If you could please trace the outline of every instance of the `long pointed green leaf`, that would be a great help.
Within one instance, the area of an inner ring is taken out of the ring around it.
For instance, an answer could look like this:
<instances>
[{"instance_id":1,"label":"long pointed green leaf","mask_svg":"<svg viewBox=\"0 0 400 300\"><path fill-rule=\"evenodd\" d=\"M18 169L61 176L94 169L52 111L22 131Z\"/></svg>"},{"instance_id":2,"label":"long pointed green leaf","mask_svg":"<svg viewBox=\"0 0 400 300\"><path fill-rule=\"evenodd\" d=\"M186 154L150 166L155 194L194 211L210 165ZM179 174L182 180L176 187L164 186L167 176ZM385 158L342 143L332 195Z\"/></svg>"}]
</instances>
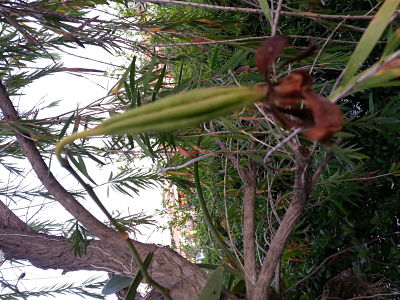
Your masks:
<instances>
[{"instance_id":1,"label":"long pointed green leaf","mask_svg":"<svg viewBox=\"0 0 400 300\"><path fill-rule=\"evenodd\" d=\"M157 61L157 57L155 56L154 56L151 61L148 65L148 69L146 73L143 77L143 87L146 94L149 89L149 83L151 82L152 78L154 75L153 71L155 64L156 66Z\"/></svg>"},{"instance_id":2,"label":"long pointed green leaf","mask_svg":"<svg viewBox=\"0 0 400 300\"><path fill-rule=\"evenodd\" d=\"M268 1L269 0L258 0L260 6L263 11L266 18L272 27L273 20L272 15L272 13L269 6Z\"/></svg>"},{"instance_id":3,"label":"long pointed green leaf","mask_svg":"<svg viewBox=\"0 0 400 300\"><path fill-rule=\"evenodd\" d=\"M384 57L390 54L399 48L400 44L400 27L394 32L393 32L388 41L383 52L382 57Z\"/></svg>"},{"instance_id":4,"label":"long pointed green leaf","mask_svg":"<svg viewBox=\"0 0 400 300\"><path fill-rule=\"evenodd\" d=\"M166 73L166 64L164 64L163 68L155 86L154 91L152 95L152 101L155 101L157 97L157 95L159 91L162 86L163 81Z\"/></svg>"},{"instance_id":5,"label":"long pointed green leaf","mask_svg":"<svg viewBox=\"0 0 400 300\"><path fill-rule=\"evenodd\" d=\"M201 293L199 300L219 300L220 298L221 291L223 286L223 274L224 272L223 267L218 267L211 275L208 280Z\"/></svg>"},{"instance_id":6,"label":"long pointed green leaf","mask_svg":"<svg viewBox=\"0 0 400 300\"><path fill-rule=\"evenodd\" d=\"M129 70L129 83L131 90L131 94L134 94L135 86L136 65L135 67L136 60L136 57L135 55L130 66Z\"/></svg>"},{"instance_id":7,"label":"long pointed green leaf","mask_svg":"<svg viewBox=\"0 0 400 300\"><path fill-rule=\"evenodd\" d=\"M83 160L81 156L78 151L77 155L78 159L77 161L74 156L69 153L67 153L67 155L69 159L82 174L90 181L94 184L97 185L95 181L91 178L88 172Z\"/></svg>"},{"instance_id":8,"label":"long pointed green leaf","mask_svg":"<svg viewBox=\"0 0 400 300\"><path fill-rule=\"evenodd\" d=\"M136 276L132 282L130 286L127 294L125 300L134 300L137 292L137 289L139 285L143 279L143 276L141 272L139 271ZM146 270L148 269L151 263L153 256L153 252L148 253L148 254L143 262L143 265Z\"/></svg>"},{"instance_id":9,"label":"long pointed green leaf","mask_svg":"<svg viewBox=\"0 0 400 300\"><path fill-rule=\"evenodd\" d=\"M400 0L386 0L373 19L370 23L367 28L356 47L347 64L343 77L341 85L344 85L350 81L352 77L357 71L365 61L373 49L386 28L389 23L392 16L396 10L400 2Z\"/></svg>"},{"instance_id":10,"label":"long pointed green leaf","mask_svg":"<svg viewBox=\"0 0 400 300\"><path fill-rule=\"evenodd\" d=\"M220 72L222 74L229 70L230 69L232 70L238 65L246 58L249 53L249 51L243 50L238 50L238 51L234 53L230 59L221 67Z\"/></svg>"},{"instance_id":11,"label":"long pointed green leaf","mask_svg":"<svg viewBox=\"0 0 400 300\"><path fill-rule=\"evenodd\" d=\"M129 100L127 101L132 103L132 97L131 88L129 84L125 81L124 83L124 87L126 95L128 99ZM128 104L124 101L123 102L124 104Z\"/></svg>"},{"instance_id":12,"label":"long pointed green leaf","mask_svg":"<svg viewBox=\"0 0 400 300\"><path fill-rule=\"evenodd\" d=\"M75 115L75 113L73 113L68 119L59 134L58 137L60 139L64 137L65 133L69 126L72 122Z\"/></svg>"}]
</instances>

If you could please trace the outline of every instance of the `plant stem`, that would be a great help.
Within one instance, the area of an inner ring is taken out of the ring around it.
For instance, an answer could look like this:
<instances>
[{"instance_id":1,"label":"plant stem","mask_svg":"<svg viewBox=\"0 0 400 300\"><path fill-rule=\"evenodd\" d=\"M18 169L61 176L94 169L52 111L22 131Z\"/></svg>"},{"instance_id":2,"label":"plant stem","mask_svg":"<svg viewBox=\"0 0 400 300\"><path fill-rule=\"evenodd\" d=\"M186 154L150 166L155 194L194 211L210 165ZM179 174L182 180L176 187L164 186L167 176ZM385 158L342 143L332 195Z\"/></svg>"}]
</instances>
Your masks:
<instances>
[{"instance_id":1,"label":"plant stem","mask_svg":"<svg viewBox=\"0 0 400 300\"><path fill-rule=\"evenodd\" d=\"M203 195L199 176L198 165L197 160L194 164L194 172L193 174L200 206L207 226L216 240L217 243L221 248L225 255L229 258L230 262L234 263L237 268L242 269L239 263L236 259L227 248L224 242L221 238L219 233L213 224L212 219L208 211Z\"/></svg>"}]
</instances>

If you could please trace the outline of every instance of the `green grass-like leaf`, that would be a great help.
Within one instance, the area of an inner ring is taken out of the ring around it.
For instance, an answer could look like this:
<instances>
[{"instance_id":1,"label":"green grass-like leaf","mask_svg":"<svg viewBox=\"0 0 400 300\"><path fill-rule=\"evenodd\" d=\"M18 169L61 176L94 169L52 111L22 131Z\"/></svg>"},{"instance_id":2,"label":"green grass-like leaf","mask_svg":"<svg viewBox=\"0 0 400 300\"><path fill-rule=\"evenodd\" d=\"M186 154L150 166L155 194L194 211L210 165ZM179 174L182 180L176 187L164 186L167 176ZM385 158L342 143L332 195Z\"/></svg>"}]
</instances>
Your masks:
<instances>
[{"instance_id":1,"label":"green grass-like leaf","mask_svg":"<svg viewBox=\"0 0 400 300\"><path fill-rule=\"evenodd\" d=\"M367 28L356 47L347 64L344 74L343 73L342 85L346 84L350 81L352 77L362 65L365 61L373 49L386 28L390 21L393 14L396 10L400 2L400 0L386 0L373 19L370 23Z\"/></svg>"},{"instance_id":2,"label":"green grass-like leaf","mask_svg":"<svg viewBox=\"0 0 400 300\"><path fill-rule=\"evenodd\" d=\"M221 291L223 286L223 277L224 271L223 267L218 267L211 275L208 280L201 293L199 300L219 300L220 298Z\"/></svg>"},{"instance_id":3,"label":"green grass-like leaf","mask_svg":"<svg viewBox=\"0 0 400 300\"><path fill-rule=\"evenodd\" d=\"M258 2L260 6L263 11L266 18L272 27L273 22L272 13L269 6L268 1L269 0L258 0Z\"/></svg>"}]
</instances>

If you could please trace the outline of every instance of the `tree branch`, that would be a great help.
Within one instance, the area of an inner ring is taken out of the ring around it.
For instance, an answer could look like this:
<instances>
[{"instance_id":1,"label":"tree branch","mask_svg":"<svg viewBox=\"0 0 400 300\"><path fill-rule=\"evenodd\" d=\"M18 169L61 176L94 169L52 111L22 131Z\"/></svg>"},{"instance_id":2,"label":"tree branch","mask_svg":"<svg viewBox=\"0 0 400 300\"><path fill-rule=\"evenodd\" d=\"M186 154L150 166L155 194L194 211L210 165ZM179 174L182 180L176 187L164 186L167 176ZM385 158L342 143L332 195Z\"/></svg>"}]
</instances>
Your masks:
<instances>
[{"instance_id":1,"label":"tree branch","mask_svg":"<svg viewBox=\"0 0 400 300\"><path fill-rule=\"evenodd\" d=\"M244 255L245 280L247 295L252 295L257 278L256 254L255 237L255 214L256 186L257 166L253 160L249 159L249 166L247 169L239 166L238 172L244 184L243 216L243 233Z\"/></svg>"},{"instance_id":2,"label":"tree branch","mask_svg":"<svg viewBox=\"0 0 400 300\"><path fill-rule=\"evenodd\" d=\"M262 9L250 8L231 7L211 5L199 3L195 3L182 1L170 0L137 0L137 2L152 3L160 3L177 5L194 7L207 9L227 11L240 12L250 13L263 14ZM346 15L333 15L321 14L309 12L298 12L282 11L281 14L289 16L311 18L318 19L322 18L327 19L345 19L366 20L370 20L375 16L363 15L350 16Z\"/></svg>"},{"instance_id":3,"label":"tree branch","mask_svg":"<svg viewBox=\"0 0 400 300\"><path fill-rule=\"evenodd\" d=\"M256 284L252 300L265 299L270 299L271 285L276 268L288 239L303 212L311 191L310 178L309 179L310 159L310 153L309 149L298 145L294 152L295 156L296 166L294 188L294 198L288 208L276 233L271 242L268 253L263 263L262 269Z\"/></svg>"},{"instance_id":4,"label":"tree branch","mask_svg":"<svg viewBox=\"0 0 400 300\"><path fill-rule=\"evenodd\" d=\"M30 163L37 176L44 186L55 199L84 226L95 235L101 239L107 239L110 241L119 241L118 235L116 235L114 230L111 229L97 219L90 213L61 185L50 171L32 140L28 139L22 132L15 130L17 140L23 153ZM20 119L11 101L3 84L0 81L0 108L6 120L11 121L18 122Z\"/></svg>"},{"instance_id":5,"label":"tree branch","mask_svg":"<svg viewBox=\"0 0 400 300\"><path fill-rule=\"evenodd\" d=\"M7 228L14 229L22 231L33 232L33 230L17 217L1 200L0 203L0 228Z\"/></svg>"},{"instance_id":6,"label":"tree branch","mask_svg":"<svg viewBox=\"0 0 400 300\"><path fill-rule=\"evenodd\" d=\"M111 247L107 244L100 241L90 241L85 253L80 257L75 256L71 250L71 244L66 238L34 232L27 232L14 229L2 228L0 231L0 238L1 250L4 251L6 259L16 259L27 260L33 265L39 268L46 269L61 269L65 271L90 270L104 271L122 274L128 276L133 276L137 271L137 267L131 263L131 257L128 252L124 253L117 248Z\"/></svg>"}]
</instances>

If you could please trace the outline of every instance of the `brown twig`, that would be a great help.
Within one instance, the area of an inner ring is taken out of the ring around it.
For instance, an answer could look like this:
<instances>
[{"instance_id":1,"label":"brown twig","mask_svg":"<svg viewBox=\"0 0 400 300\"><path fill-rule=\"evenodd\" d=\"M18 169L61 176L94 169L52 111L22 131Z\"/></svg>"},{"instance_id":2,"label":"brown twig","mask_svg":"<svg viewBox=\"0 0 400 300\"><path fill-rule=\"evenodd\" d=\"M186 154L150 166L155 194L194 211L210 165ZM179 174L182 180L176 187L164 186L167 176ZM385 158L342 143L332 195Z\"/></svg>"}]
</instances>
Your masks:
<instances>
[{"instance_id":1,"label":"brown twig","mask_svg":"<svg viewBox=\"0 0 400 300\"><path fill-rule=\"evenodd\" d=\"M243 233L244 255L245 279L247 292L251 294L257 279L257 275L255 239L255 209L256 187L256 183L257 167L254 161L250 159L248 168L240 167L238 170L241 179L244 184L243 216Z\"/></svg>"},{"instance_id":2,"label":"brown twig","mask_svg":"<svg viewBox=\"0 0 400 300\"><path fill-rule=\"evenodd\" d=\"M360 296L347 299L345 300L351 300L368 299L377 299L377 297L391 296L395 296L400 295L400 292L394 292L392 293L387 293L377 294L366 296Z\"/></svg>"},{"instance_id":3,"label":"brown twig","mask_svg":"<svg viewBox=\"0 0 400 300\"><path fill-rule=\"evenodd\" d=\"M278 28L279 19L282 12L282 4L283 0L279 0L277 6L276 10L274 10L274 18L271 30L271 36L275 36L276 33Z\"/></svg>"},{"instance_id":4,"label":"brown twig","mask_svg":"<svg viewBox=\"0 0 400 300\"><path fill-rule=\"evenodd\" d=\"M214 40L194 42L177 43L159 44L143 44L144 46L153 47L182 47L198 45L219 44L234 43L246 41L263 40L270 37L269 35L267 36L249 37L243 38L239 38L222 40L214 41ZM357 44L357 41L348 41L318 37L313 36L291 35L286 35L290 38L294 38L311 40L316 41L327 41L336 43L351 44Z\"/></svg>"},{"instance_id":5,"label":"brown twig","mask_svg":"<svg viewBox=\"0 0 400 300\"><path fill-rule=\"evenodd\" d=\"M207 9L227 11L238 12L250 13L263 14L262 9L249 8L231 7L211 5L198 3L180 1L172 0L138 0L138 2L151 3L155 3L172 4L177 5L194 7ZM301 17L317 19L342 19L365 20L369 20L373 18L373 16L365 15L358 15L354 16L344 15L333 15L321 14L309 12L298 12L282 11L281 14L288 16Z\"/></svg>"},{"instance_id":6,"label":"brown twig","mask_svg":"<svg viewBox=\"0 0 400 300\"><path fill-rule=\"evenodd\" d=\"M323 160L318 166L317 170L315 171L313 177L312 175L311 184L312 188L316 185L317 181L321 174L328 164L331 159L333 158L334 154L333 152L330 152L326 154L324 159ZM343 142L343 138L341 137L339 137L334 143L335 145L339 145Z\"/></svg>"},{"instance_id":7,"label":"brown twig","mask_svg":"<svg viewBox=\"0 0 400 300\"><path fill-rule=\"evenodd\" d=\"M309 175L310 165L310 150L299 145L294 150L296 165L294 188L294 199L290 204L275 235L271 241L268 253L263 263L262 269L258 278L252 299L268 299L271 292L270 287L276 268L288 239L303 212L311 192L311 188Z\"/></svg>"}]
</instances>

